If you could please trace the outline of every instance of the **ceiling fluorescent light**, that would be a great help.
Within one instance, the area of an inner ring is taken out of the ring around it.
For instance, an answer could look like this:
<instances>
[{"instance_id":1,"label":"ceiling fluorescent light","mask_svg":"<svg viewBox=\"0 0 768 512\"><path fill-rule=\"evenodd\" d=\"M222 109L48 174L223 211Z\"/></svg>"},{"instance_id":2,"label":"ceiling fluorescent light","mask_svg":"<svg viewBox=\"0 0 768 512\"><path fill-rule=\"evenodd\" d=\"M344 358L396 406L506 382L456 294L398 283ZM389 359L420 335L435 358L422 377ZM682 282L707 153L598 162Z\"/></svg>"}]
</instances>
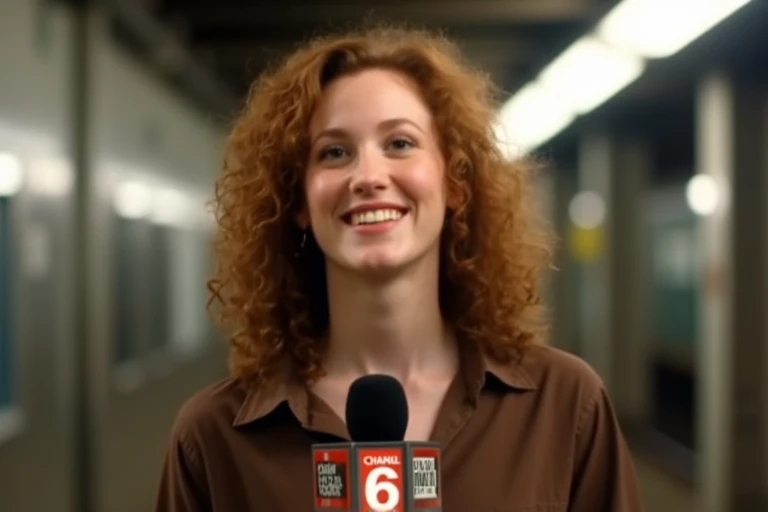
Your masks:
<instances>
[{"instance_id":1,"label":"ceiling fluorescent light","mask_svg":"<svg viewBox=\"0 0 768 512\"><path fill-rule=\"evenodd\" d=\"M500 146L508 159L514 159L524 155L548 140L561 131L571 123L575 117L572 111L563 104L545 88L540 83L532 82L524 87L507 101L499 113L499 123L496 128L496 133L499 138Z\"/></svg>"},{"instance_id":2,"label":"ceiling fluorescent light","mask_svg":"<svg viewBox=\"0 0 768 512\"><path fill-rule=\"evenodd\" d=\"M157 224L169 226L177 226L182 227L190 218L190 207L188 199L185 194L178 190L170 188L159 188L154 191L152 210L150 214L151 220Z\"/></svg>"},{"instance_id":3,"label":"ceiling fluorescent light","mask_svg":"<svg viewBox=\"0 0 768 512\"><path fill-rule=\"evenodd\" d=\"M152 203L152 192L150 188L142 182L134 181L121 183L116 189L113 200L115 209L118 215L124 218L131 219L138 219L146 216L151 213Z\"/></svg>"},{"instance_id":4,"label":"ceiling fluorescent light","mask_svg":"<svg viewBox=\"0 0 768 512\"><path fill-rule=\"evenodd\" d=\"M0 197L14 196L22 187L24 176L24 170L21 162L19 158L13 154L6 152L0 152Z\"/></svg>"},{"instance_id":5,"label":"ceiling fluorescent light","mask_svg":"<svg viewBox=\"0 0 768 512\"><path fill-rule=\"evenodd\" d=\"M562 98L577 114L586 114L612 97L642 74L645 64L641 58L605 44L594 37L588 36L577 41L543 70L540 79L555 97Z\"/></svg>"},{"instance_id":6,"label":"ceiling fluorescent light","mask_svg":"<svg viewBox=\"0 0 768 512\"><path fill-rule=\"evenodd\" d=\"M749 2L751 0L624 0L611 11L598 26L597 32L607 43L648 58L664 58L676 53Z\"/></svg>"}]
</instances>

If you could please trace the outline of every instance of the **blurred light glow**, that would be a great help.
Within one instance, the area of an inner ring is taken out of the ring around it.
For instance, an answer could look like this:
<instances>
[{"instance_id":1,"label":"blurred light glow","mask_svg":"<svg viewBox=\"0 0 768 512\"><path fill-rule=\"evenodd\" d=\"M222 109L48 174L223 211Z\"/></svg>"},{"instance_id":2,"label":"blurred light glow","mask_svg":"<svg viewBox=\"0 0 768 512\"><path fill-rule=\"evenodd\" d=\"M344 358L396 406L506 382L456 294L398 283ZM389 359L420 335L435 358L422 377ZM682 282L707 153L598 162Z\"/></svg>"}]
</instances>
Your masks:
<instances>
[{"instance_id":1,"label":"blurred light glow","mask_svg":"<svg viewBox=\"0 0 768 512\"><path fill-rule=\"evenodd\" d=\"M136 219L144 217L150 214L152 207L152 196L151 191L145 184L138 182L122 182L116 189L114 197L114 207L118 215L125 218Z\"/></svg>"},{"instance_id":2,"label":"blurred light glow","mask_svg":"<svg viewBox=\"0 0 768 512\"><path fill-rule=\"evenodd\" d=\"M548 140L565 128L572 122L575 116L562 102L547 89L538 83L534 82L524 87L507 102L502 108L499 115L499 124L496 130L503 151L508 158L513 158L529 151Z\"/></svg>"},{"instance_id":3,"label":"blurred light glow","mask_svg":"<svg viewBox=\"0 0 768 512\"><path fill-rule=\"evenodd\" d=\"M622 0L600 23L594 33L584 37L567 49L546 68L535 82L530 83L509 99L500 112L500 122L496 130L500 150L510 159L523 155L556 135L570 124L577 115L587 114L625 88L642 74L646 65L645 59L671 56L752 0Z\"/></svg>"},{"instance_id":4,"label":"blurred light glow","mask_svg":"<svg viewBox=\"0 0 768 512\"><path fill-rule=\"evenodd\" d=\"M0 197L5 196L13 196L21 189L24 179L24 171L21 160L13 154L6 152L0 152Z\"/></svg>"},{"instance_id":5,"label":"blurred light glow","mask_svg":"<svg viewBox=\"0 0 768 512\"><path fill-rule=\"evenodd\" d=\"M606 44L592 36L581 38L558 57L542 71L541 80L556 98L560 98L567 103L575 113L584 114L594 109L623 89L642 74L645 64L641 58Z\"/></svg>"},{"instance_id":6,"label":"blurred light glow","mask_svg":"<svg viewBox=\"0 0 768 512\"><path fill-rule=\"evenodd\" d=\"M152 210L149 218L156 224L182 226L190 220L190 213L189 200L181 191L171 188L159 188L154 191L152 202Z\"/></svg>"},{"instance_id":7,"label":"blurred light glow","mask_svg":"<svg viewBox=\"0 0 768 512\"><path fill-rule=\"evenodd\" d=\"M65 159L58 157L44 157L34 161L32 169L29 175L29 186L34 192L43 196L54 198L67 196L72 189L74 179L73 172L70 165Z\"/></svg>"},{"instance_id":8,"label":"blurred light glow","mask_svg":"<svg viewBox=\"0 0 768 512\"><path fill-rule=\"evenodd\" d=\"M598 34L608 43L648 58L658 58L667 57L676 53L749 2L751 0L624 0L608 13L597 29Z\"/></svg>"},{"instance_id":9,"label":"blurred light glow","mask_svg":"<svg viewBox=\"0 0 768 512\"><path fill-rule=\"evenodd\" d=\"M593 229L598 227L603 223L606 213L606 206L602 197L596 193L591 191L585 191L577 193L569 204L569 215L573 224L578 227L587 230Z\"/></svg>"},{"instance_id":10,"label":"blurred light glow","mask_svg":"<svg viewBox=\"0 0 768 512\"><path fill-rule=\"evenodd\" d=\"M695 214L703 216L712 214L718 207L720 196L718 184L713 177L703 174L699 174L690 179L686 187L686 196L687 202L690 208Z\"/></svg>"}]
</instances>

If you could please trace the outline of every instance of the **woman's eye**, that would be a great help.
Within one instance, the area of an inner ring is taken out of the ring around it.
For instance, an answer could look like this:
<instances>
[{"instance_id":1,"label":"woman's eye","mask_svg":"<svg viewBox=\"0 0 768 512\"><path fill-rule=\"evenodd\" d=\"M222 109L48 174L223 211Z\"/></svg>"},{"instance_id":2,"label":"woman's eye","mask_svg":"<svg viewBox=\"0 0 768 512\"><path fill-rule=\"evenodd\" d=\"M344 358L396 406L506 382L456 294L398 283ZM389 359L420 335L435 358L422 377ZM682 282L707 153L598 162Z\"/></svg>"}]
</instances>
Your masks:
<instances>
[{"instance_id":1,"label":"woman's eye","mask_svg":"<svg viewBox=\"0 0 768 512\"><path fill-rule=\"evenodd\" d=\"M405 138L397 138L390 141L390 146L394 149L398 150L402 150L410 148L414 146L414 145L409 139Z\"/></svg>"},{"instance_id":2,"label":"woman's eye","mask_svg":"<svg viewBox=\"0 0 768 512\"><path fill-rule=\"evenodd\" d=\"M334 160L342 158L347 154L343 148L337 146L333 146L324 150L320 154L320 160L327 160L329 159Z\"/></svg>"}]
</instances>

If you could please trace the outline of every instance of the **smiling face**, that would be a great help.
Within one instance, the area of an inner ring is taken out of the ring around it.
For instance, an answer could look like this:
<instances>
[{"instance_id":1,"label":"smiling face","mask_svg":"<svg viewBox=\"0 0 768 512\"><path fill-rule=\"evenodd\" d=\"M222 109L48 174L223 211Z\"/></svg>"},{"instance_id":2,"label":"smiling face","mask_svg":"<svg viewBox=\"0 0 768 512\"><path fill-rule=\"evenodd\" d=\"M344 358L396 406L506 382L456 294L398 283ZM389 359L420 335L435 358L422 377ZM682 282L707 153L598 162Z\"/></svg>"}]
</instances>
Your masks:
<instances>
[{"instance_id":1,"label":"smiling face","mask_svg":"<svg viewBox=\"0 0 768 512\"><path fill-rule=\"evenodd\" d=\"M395 271L428 257L437 265L440 239L446 207L445 166L431 112L420 98L416 86L404 76L389 70L371 69L337 79L327 87L310 124L311 147L305 181L307 210L300 215L300 222L309 224L319 246L326 256L328 264L359 272Z\"/></svg>"}]
</instances>

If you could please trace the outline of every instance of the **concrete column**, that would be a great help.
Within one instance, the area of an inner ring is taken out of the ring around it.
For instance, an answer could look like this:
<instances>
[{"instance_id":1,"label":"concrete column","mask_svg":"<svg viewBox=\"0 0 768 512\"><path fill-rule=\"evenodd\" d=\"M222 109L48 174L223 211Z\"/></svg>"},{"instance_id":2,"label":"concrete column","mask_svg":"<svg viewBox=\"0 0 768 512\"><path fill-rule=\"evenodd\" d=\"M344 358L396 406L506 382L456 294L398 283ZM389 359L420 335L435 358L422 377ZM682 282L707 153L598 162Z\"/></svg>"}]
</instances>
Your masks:
<instances>
[{"instance_id":1,"label":"concrete column","mask_svg":"<svg viewBox=\"0 0 768 512\"><path fill-rule=\"evenodd\" d=\"M697 171L715 181L719 194L719 202L714 212L702 218L700 225L700 250L703 257L699 365L698 445L700 453L698 482L700 503L696 509L705 512L755 511L768 509L768 423L765 416L768 409L766 342L768 331L768 304L766 300L768 253L768 208L764 205L768 194L768 120L766 114L767 97L765 84L740 83L724 75L714 74L703 79L697 92Z\"/></svg>"},{"instance_id":2,"label":"concrete column","mask_svg":"<svg viewBox=\"0 0 768 512\"><path fill-rule=\"evenodd\" d=\"M572 257L571 246L571 232L572 226L569 215L569 203L576 193L575 172L571 170L558 170L553 179L553 221L554 229L558 236L554 260L555 269L552 282L552 298L551 302L552 314L552 323L551 342L553 346L575 354L579 353L577 328L578 322L576 288L574 283L578 276L576 263Z\"/></svg>"},{"instance_id":3,"label":"concrete column","mask_svg":"<svg viewBox=\"0 0 768 512\"><path fill-rule=\"evenodd\" d=\"M600 374L609 390L613 390L613 345L611 337L612 323L611 284L613 256L608 248L608 236L611 231L612 213L610 209L612 193L613 165L616 149L609 137L603 134L588 134L582 140L579 155L577 184L579 193L595 193L601 202L591 204L590 209L603 208L604 216L600 223L586 228L573 225L571 233L571 250L579 263L578 298L578 346L580 355Z\"/></svg>"},{"instance_id":4,"label":"concrete column","mask_svg":"<svg viewBox=\"0 0 768 512\"><path fill-rule=\"evenodd\" d=\"M552 230L555 222L555 205L554 188L556 176L551 170L547 169L546 172L539 172L534 174L533 187L533 206L538 217L537 220L546 230ZM547 318L551 320L551 313L555 296L555 290L556 276L553 276L552 269L545 269L541 284L541 300L547 311ZM543 342L549 345L553 345L553 332L550 327Z\"/></svg>"},{"instance_id":5,"label":"concrete column","mask_svg":"<svg viewBox=\"0 0 768 512\"><path fill-rule=\"evenodd\" d=\"M610 210L612 214L609 248L612 254L611 280L612 330L614 377L614 399L617 410L622 419L636 423L643 422L647 419L649 411L650 387L650 330L651 316L649 307L650 285L650 265L648 224L645 215L646 197L651 164L649 150L643 142L635 140L622 142L614 170Z\"/></svg>"},{"instance_id":6,"label":"concrete column","mask_svg":"<svg viewBox=\"0 0 768 512\"><path fill-rule=\"evenodd\" d=\"M581 312L579 326L580 354L600 373L612 395L618 412L625 420L642 421L647 417L649 392L648 376L649 336L647 327L650 321L648 305L649 259L647 254L648 240L644 211L650 160L647 146L638 140L614 140L605 135L594 135L584 138L579 165L579 188L581 192L594 192L604 201L605 215L602 224L587 231L576 228L573 232L576 238L582 237L593 242L581 242L596 249L581 256L579 307ZM573 248L579 252L578 243Z\"/></svg>"}]
</instances>

